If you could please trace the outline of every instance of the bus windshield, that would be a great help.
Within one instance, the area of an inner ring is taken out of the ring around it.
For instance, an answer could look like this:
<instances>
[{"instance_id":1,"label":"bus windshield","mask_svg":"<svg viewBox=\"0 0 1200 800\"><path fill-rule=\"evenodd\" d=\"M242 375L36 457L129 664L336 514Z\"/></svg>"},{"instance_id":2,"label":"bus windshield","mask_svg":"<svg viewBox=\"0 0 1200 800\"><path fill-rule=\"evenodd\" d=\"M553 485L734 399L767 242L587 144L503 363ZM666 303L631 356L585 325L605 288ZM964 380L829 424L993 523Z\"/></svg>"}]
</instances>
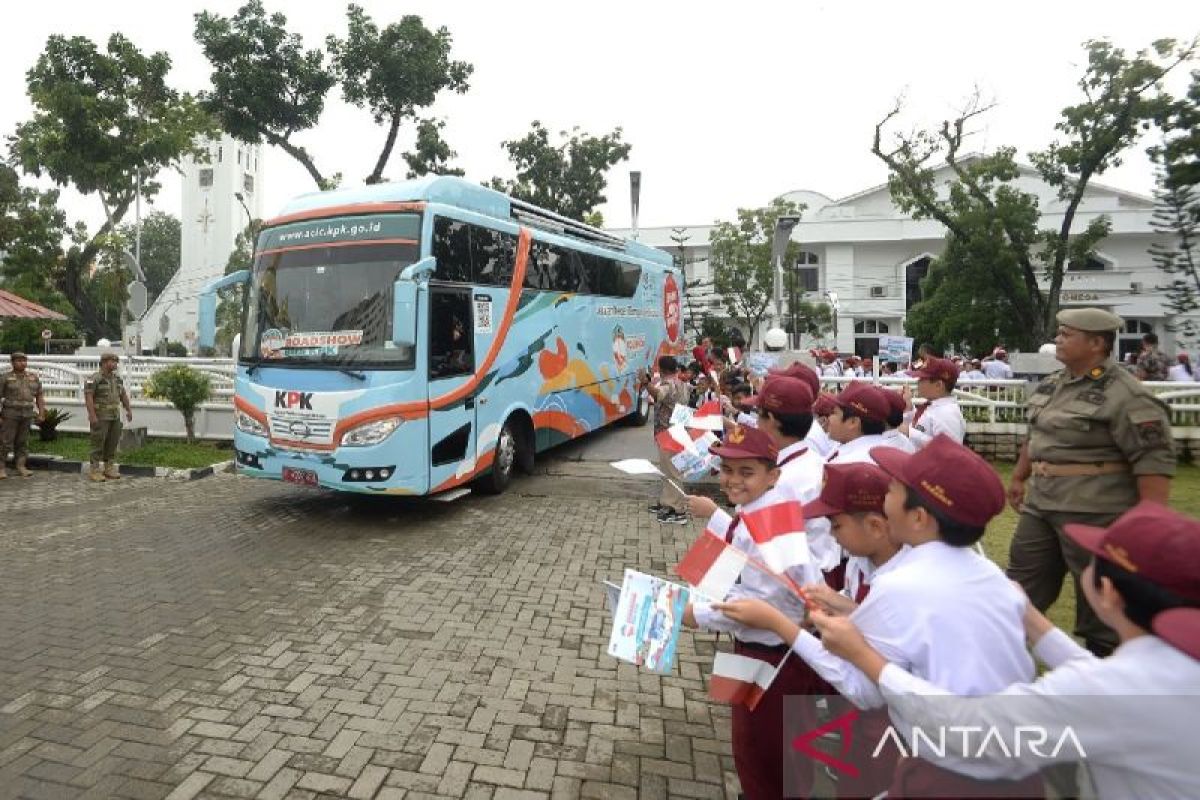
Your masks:
<instances>
[{"instance_id":1,"label":"bus windshield","mask_svg":"<svg viewBox=\"0 0 1200 800\"><path fill-rule=\"evenodd\" d=\"M266 251L256 259L251 283L241 355L246 361L344 368L351 365L411 370L415 361L412 347L395 346L392 340L393 284L403 269L417 260L419 249L415 242L387 243L366 242Z\"/></svg>"}]
</instances>

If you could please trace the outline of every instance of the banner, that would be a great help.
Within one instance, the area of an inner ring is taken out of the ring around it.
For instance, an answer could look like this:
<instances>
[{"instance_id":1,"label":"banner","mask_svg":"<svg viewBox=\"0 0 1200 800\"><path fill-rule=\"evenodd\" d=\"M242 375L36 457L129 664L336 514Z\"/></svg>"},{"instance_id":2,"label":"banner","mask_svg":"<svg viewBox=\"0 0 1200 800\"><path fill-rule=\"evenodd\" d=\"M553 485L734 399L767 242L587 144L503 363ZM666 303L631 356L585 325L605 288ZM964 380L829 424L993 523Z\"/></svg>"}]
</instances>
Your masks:
<instances>
[{"instance_id":1,"label":"banner","mask_svg":"<svg viewBox=\"0 0 1200 800\"><path fill-rule=\"evenodd\" d=\"M911 364L914 340L910 337L882 335L879 336L880 360L903 364Z\"/></svg>"}]
</instances>

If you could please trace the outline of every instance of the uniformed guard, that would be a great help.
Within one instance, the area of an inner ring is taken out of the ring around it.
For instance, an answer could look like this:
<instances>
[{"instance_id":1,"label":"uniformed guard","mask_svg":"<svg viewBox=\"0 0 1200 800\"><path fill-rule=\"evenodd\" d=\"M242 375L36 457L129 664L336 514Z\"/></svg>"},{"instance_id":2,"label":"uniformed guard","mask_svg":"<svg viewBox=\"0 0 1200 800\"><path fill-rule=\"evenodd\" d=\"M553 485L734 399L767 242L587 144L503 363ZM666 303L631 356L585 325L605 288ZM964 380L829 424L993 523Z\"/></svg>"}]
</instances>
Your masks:
<instances>
[{"instance_id":1,"label":"uniformed guard","mask_svg":"<svg viewBox=\"0 0 1200 800\"><path fill-rule=\"evenodd\" d=\"M123 427L120 416L120 408L124 407L127 421L132 421L132 409L122 378L116 374L119 361L117 354L108 353L101 355L99 371L88 378L85 384L85 399L91 432L90 477L92 481L115 480L121 478L114 460ZM104 465L103 472L99 466L102 460Z\"/></svg>"},{"instance_id":2,"label":"uniformed guard","mask_svg":"<svg viewBox=\"0 0 1200 800\"><path fill-rule=\"evenodd\" d=\"M1074 577L1077 598L1082 598L1078 580L1091 555L1064 534L1063 525L1073 523L1105 527L1143 499L1166 504L1176 466L1168 408L1112 359L1113 344L1123 321L1111 312L1093 307L1059 311L1055 354L1065 367L1042 381L1028 403L1029 433L1012 474L1008 501L1021 514L1010 548L1008 576L1021 584L1035 607L1043 612L1058 598L1066 571ZM1102 623L1085 601L1076 603L1075 632L1092 652L1106 656L1117 645L1116 633Z\"/></svg>"},{"instance_id":3,"label":"uniformed guard","mask_svg":"<svg viewBox=\"0 0 1200 800\"><path fill-rule=\"evenodd\" d=\"M36 413L36 419L41 422L45 417L45 407L42 386L39 378L27 370L28 359L25 353L17 351L10 355L12 370L0 380L0 458L0 480L7 477L5 464L10 448L15 456L15 470L22 477L31 477L33 473L26 466L28 434Z\"/></svg>"}]
</instances>

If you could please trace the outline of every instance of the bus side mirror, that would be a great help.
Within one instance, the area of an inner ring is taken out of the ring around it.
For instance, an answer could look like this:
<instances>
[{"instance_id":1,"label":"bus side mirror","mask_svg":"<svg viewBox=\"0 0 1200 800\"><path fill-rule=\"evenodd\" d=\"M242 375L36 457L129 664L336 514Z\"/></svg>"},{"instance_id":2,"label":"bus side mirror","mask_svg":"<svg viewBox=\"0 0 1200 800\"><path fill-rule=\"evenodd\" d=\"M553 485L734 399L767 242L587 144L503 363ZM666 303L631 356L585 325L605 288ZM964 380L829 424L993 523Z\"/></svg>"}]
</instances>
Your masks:
<instances>
[{"instance_id":1,"label":"bus side mirror","mask_svg":"<svg viewBox=\"0 0 1200 800\"><path fill-rule=\"evenodd\" d=\"M247 270L241 270L219 278L211 282L202 289L199 298L199 304L197 321L198 325L198 346L210 348L215 347L217 291L230 286L248 283L251 273Z\"/></svg>"},{"instance_id":2,"label":"bus side mirror","mask_svg":"<svg viewBox=\"0 0 1200 800\"><path fill-rule=\"evenodd\" d=\"M395 345L403 347L414 347L417 342L417 301L420 285L427 281L436 269L436 258L429 256L418 261L404 269L394 284L393 299L393 333L392 340Z\"/></svg>"}]
</instances>

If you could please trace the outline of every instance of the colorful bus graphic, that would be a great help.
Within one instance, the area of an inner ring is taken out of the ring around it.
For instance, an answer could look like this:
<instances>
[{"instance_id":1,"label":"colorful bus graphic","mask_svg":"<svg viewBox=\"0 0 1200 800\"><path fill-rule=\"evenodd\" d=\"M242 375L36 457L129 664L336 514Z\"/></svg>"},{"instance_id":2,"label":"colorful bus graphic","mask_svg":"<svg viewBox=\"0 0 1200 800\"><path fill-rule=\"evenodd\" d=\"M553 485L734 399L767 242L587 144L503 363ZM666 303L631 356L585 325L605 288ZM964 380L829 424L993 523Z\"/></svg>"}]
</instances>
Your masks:
<instances>
[{"instance_id":1,"label":"colorful bus graphic","mask_svg":"<svg viewBox=\"0 0 1200 800\"><path fill-rule=\"evenodd\" d=\"M235 392L235 459L240 473L327 488L376 493L433 494L469 484L487 491L503 491L516 468L530 468L536 453L619 420L644 421L648 411L636 388L636 375L662 355L681 352L682 278L668 254L562 217L455 177L433 178L302 196L264 226L256 244L253 269L209 284L200 300L201 345L213 343L217 289L244 282L246 296Z\"/></svg>"}]
</instances>

